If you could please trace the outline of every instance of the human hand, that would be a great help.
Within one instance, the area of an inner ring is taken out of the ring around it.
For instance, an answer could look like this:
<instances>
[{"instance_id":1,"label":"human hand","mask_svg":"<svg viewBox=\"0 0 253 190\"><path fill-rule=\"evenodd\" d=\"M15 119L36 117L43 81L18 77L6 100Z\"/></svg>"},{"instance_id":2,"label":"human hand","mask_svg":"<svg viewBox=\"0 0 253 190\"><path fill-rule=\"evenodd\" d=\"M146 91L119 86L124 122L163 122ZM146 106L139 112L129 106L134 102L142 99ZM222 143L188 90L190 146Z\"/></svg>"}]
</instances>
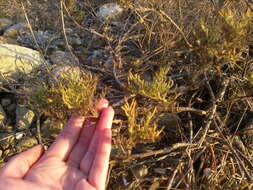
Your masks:
<instances>
[{"instance_id":1,"label":"human hand","mask_svg":"<svg viewBox=\"0 0 253 190\"><path fill-rule=\"evenodd\" d=\"M76 115L72 116L61 133L47 151L43 152L43 147L40 145L34 147L25 152L19 154L11 159L0 171L0 189L3 190L72 190L101 190L105 189L111 146L111 128L114 112L112 108L108 106L108 101L102 98L96 106L100 116L95 125L88 121L84 121L84 117Z\"/></svg>"}]
</instances>

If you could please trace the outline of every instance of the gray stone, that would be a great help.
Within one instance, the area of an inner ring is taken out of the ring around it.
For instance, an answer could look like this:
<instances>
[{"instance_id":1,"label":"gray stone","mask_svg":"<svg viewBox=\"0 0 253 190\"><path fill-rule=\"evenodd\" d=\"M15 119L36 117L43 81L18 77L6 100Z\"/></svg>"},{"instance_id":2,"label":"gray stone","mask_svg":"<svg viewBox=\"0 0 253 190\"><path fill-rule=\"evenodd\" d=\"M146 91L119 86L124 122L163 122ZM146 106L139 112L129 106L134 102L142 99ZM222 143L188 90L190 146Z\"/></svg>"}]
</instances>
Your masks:
<instances>
[{"instance_id":1,"label":"gray stone","mask_svg":"<svg viewBox=\"0 0 253 190\"><path fill-rule=\"evenodd\" d=\"M160 125L165 126L169 128L176 128L180 125L181 121L179 117L175 114L169 113L164 113L160 119L159 122Z\"/></svg>"},{"instance_id":2,"label":"gray stone","mask_svg":"<svg viewBox=\"0 0 253 190\"><path fill-rule=\"evenodd\" d=\"M22 30L28 28L28 27L27 23L20 23L16 24L6 29L3 35L3 36L11 38L16 38L20 30Z\"/></svg>"},{"instance_id":3,"label":"gray stone","mask_svg":"<svg viewBox=\"0 0 253 190\"><path fill-rule=\"evenodd\" d=\"M0 72L4 75L12 78L16 80L20 78L21 77L20 73L27 74L31 72L34 69L46 63L42 57L41 56L39 52L31 49L15 45L5 44L0 44Z\"/></svg>"},{"instance_id":4,"label":"gray stone","mask_svg":"<svg viewBox=\"0 0 253 190\"><path fill-rule=\"evenodd\" d=\"M6 114L2 106L0 104L0 125L2 125L6 122L7 116L6 118Z\"/></svg>"},{"instance_id":5,"label":"gray stone","mask_svg":"<svg viewBox=\"0 0 253 190\"><path fill-rule=\"evenodd\" d=\"M13 24L12 21L6 18L0 18L0 31L3 31L4 30Z\"/></svg>"},{"instance_id":6,"label":"gray stone","mask_svg":"<svg viewBox=\"0 0 253 190\"><path fill-rule=\"evenodd\" d=\"M50 83L48 84L56 84L60 81L62 80L66 80L66 76L67 77L71 75L72 75L76 78L79 78L84 74L78 66L65 65L61 64L63 65L58 65L53 68L52 68L51 72L52 74L49 78L48 82Z\"/></svg>"},{"instance_id":7,"label":"gray stone","mask_svg":"<svg viewBox=\"0 0 253 190\"><path fill-rule=\"evenodd\" d=\"M14 142L15 138L13 135L6 133L0 133L0 145L1 149L5 150L6 149Z\"/></svg>"},{"instance_id":8,"label":"gray stone","mask_svg":"<svg viewBox=\"0 0 253 190\"><path fill-rule=\"evenodd\" d=\"M79 61L77 57L76 57L72 54L67 52L59 51L54 51L50 56L50 60L51 60L53 64L57 64L57 65L61 64L72 65L77 64Z\"/></svg>"},{"instance_id":9,"label":"gray stone","mask_svg":"<svg viewBox=\"0 0 253 190\"><path fill-rule=\"evenodd\" d=\"M87 58L87 63L91 65L97 65L95 66L100 65L103 63L104 56L104 52L101 50L94 50L91 55Z\"/></svg>"},{"instance_id":10,"label":"gray stone","mask_svg":"<svg viewBox=\"0 0 253 190\"><path fill-rule=\"evenodd\" d=\"M16 104L13 103L13 104L8 105L6 109L9 114L14 113L16 108Z\"/></svg>"},{"instance_id":11,"label":"gray stone","mask_svg":"<svg viewBox=\"0 0 253 190\"><path fill-rule=\"evenodd\" d=\"M37 30L39 31L34 31L33 33L36 39L38 45L43 49L48 49L53 50L58 49L56 43L60 37L60 35L57 35L49 31L43 31ZM21 29L17 37L17 42L24 45L24 46L29 47L37 48L36 44L34 43L34 39L29 29ZM63 41L65 40L60 40Z\"/></svg>"},{"instance_id":12,"label":"gray stone","mask_svg":"<svg viewBox=\"0 0 253 190\"><path fill-rule=\"evenodd\" d=\"M66 28L65 30L67 37L67 38L69 45L76 47L74 46L80 46L82 43L82 41L78 34L72 29L70 28Z\"/></svg>"},{"instance_id":13,"label":"gray stone","mask_svg":"<svg viewBox=\"0 0 253 190\"><path fill-rule=\"evenodd\" d=\"M17 105L16 110L16 128L20 130L24 129L28 129L30 127L35 116L35 113L32 111L21 105Z\"/></svg>"},{"instance_id":14,"label":"gray stone","mask_svg":"<svg viewBox=\"0 0 253 190\"><path fill-rule=\"evenodd\" d=\"M2 100L1 98L1 105L5 107L11 104L11 99L7 98L3 98Z\"/></svg>"},{"instance_id":15,"label":"gray stone","mask_svg":"<svg viewBox=\"0 0 253 190\"><path fill-rule=\"evenodd\" d=\"M98 14L97 12L97 16L104 20L115 21L119 19L123 13L123 11L124 9L119 5L115 3L109 3L102 5L99 9Z\"/></svg>"},{"instance_id":16,"label":"gray stone","mask_svg":"<svg viewBox=\"0 0 253 190\"><path fill-rule=\"evenodd\" d=\"M165 128L163 129L168 132L169 135L170 133L173 138L179 137L180 131L181 120L178 115L170 113L164 113L160 118L158 121L158 125Z\"/></svg>"}]
</instances>

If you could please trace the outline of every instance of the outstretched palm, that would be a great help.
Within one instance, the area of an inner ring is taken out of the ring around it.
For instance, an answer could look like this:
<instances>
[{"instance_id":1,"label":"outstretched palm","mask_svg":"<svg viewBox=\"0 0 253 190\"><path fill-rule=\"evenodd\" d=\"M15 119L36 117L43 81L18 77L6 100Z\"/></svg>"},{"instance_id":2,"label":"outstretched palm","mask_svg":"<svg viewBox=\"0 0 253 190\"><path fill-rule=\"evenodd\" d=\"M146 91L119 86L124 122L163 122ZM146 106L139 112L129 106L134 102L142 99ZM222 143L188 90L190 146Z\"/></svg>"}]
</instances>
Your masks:
<instances>
[{"instance_id":1,"label":"outstretched palm","mask_svg":"<svg viewBox=\"0 0 253 190\"><path fill-rule=\"evenodd\" d=\"M96 124L93 124L85 122L83 117L79 116L72 116L65 128L52 145L44 154L41 146L37 146L27 151L16 156L0 170L0 189L11 190L25 190L29 189L36 190L88 190L92 189L97 190L104 189L107 175L108 165L111 146L111 125L114 113L112 108L106 108L108 104L106 100L102 100L98 103L97 110L101 113L99 119Z\"/></svg>"}]
</instances>

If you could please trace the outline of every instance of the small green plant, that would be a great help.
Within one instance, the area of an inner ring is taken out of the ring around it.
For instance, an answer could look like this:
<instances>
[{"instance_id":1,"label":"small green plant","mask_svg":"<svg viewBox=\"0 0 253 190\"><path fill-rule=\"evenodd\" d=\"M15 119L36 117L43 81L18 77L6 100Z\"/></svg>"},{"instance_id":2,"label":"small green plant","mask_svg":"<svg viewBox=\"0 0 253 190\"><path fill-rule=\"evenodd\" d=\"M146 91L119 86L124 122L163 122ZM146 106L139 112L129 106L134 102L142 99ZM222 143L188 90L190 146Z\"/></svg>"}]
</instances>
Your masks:
<instances>
[{"instance_id":1,"label":"small green plant","mask_svg":"<svg viewBox=\"0 0 253 190\"><path fill-rule=\"evenodd\" d=\"M199 23L200 29L200 33L204 34L204 37L200 37L201 41L201 49L205 51L202 52L202 56L206 54L208 58L216 63L232 63L236 64L239 61L243 61L243 55L247 50L249 44L252 31L253 15L250 9L239 15L237 11L234 11L228 8L223 8L219 13L216 19L214 17L211 22L201 20Z\"/></svg>"},{"instance_id":2,"label":"small green plant","mask_svg":"<svg viewBox=\"0 0 253 190\"><path fill-rule=\"evenodd\" d=\"M80 114L84 116L94 116L96 113L94 109L95 94L97 82L97 78L90 73L86 73L81 76L78 75L73 72L64 73L55 81L49 86L45 83L40 82L35 85L32 93L29 99L29 103L33 109L37 110L47 115L55 117L61 119L67 119L71 114L75 113Z\"/></svg>"},{"instance_id":3,"label":"small green plant","mask_svg":"<svg viewBox=\"0 0 253 190\"><path fill-rule=\"evenodd\" d=\"M139 107L138 106L136 100L132 100L131 104L127 102L122 108L124 112L127 117L127 124L128 138L128 142L131 147L138 143L151 143L157 141L160 137L161 134L163 130L158 127L157 120L157 116L158 112L156 107L151 109L147 109Z\"/></svg>"},{"instance_id":4,"label":"small green plant","mask_svg":"<svg viewBox=\"0 0 253 190\"><path fill-rule=\"evenodd\" d=\"M167 73L169 72L169 68L167 67L162 67L154 74L153 81L151 82L146 81L142 79L141 80L141 76L137 74L133 74L129 71L128 82L128 86L131 92L135 94L139 94L143 96L156 101L159 102L167 104L171 104L171 100L168 98L168 94L169 90L173 85L173 81L167 78Z\"/></svg>"},{"instance_id":5,"label":"small green plant","mask_svg":"<svg viewBox=\"0 0 253 190\"><path fill-rule=\"evenodd\" d=\"M249 83L253 85L253 72L251 73L250 74L247 79L249 80L247 81L251 82Z\"/></svg>"}]
</instances>

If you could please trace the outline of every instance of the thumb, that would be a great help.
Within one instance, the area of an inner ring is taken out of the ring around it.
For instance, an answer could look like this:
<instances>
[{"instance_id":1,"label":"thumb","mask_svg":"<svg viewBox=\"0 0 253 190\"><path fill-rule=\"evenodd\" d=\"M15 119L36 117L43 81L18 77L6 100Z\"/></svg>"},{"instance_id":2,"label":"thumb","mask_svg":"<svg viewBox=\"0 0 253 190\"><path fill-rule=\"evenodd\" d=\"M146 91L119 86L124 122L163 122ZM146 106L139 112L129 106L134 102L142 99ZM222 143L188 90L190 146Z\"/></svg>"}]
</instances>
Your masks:
<instances>
[{"instance_id":1,"label":"thumb","mask_svg":"<svg viewBox=\"0 0 253 190\"><path fill-rule=\"evenodd\" d=\"M8 162L5 165L0 171L0 176L15 178L23 178L35 162L39 159L43 152L43 147L40 145L38 145L26 151L19 154L14 157Z\"/></svg>"}]
</instances>

